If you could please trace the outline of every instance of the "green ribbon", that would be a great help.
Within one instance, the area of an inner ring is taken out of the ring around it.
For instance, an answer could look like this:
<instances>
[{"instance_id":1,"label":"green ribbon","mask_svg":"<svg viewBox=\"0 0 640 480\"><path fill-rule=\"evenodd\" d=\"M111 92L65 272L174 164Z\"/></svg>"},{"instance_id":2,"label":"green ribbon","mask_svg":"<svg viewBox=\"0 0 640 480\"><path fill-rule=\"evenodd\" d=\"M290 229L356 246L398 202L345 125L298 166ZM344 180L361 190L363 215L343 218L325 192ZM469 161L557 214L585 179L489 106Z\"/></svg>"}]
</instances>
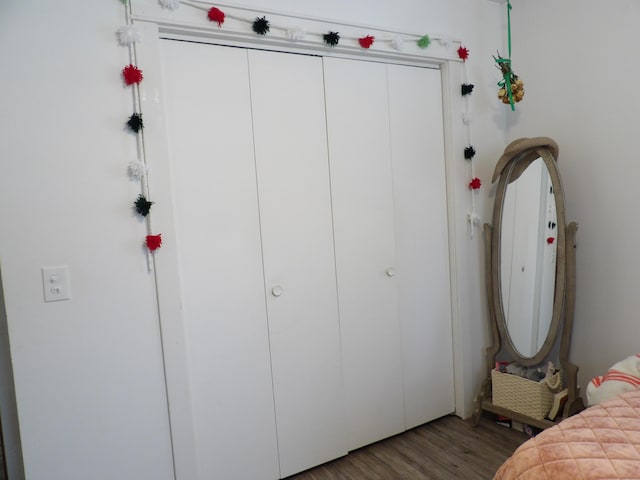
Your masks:
<instances>
[{"instance_id":1,"label":"green ribbon","mask_svg":"<svg viewBox=\"0 0 640 480\"><path fill-rule=\"evenodd\" d=\"M508 68L505 70L501 68L501 71L504 71L503 78L498 84L501 88L505 88L507 92L509 101L512 111L515 110L513 95L511 85L511 81L513 74L511 71L511 53L512 49L511 42L511 24L510 13L512 8L510 0L507 0L508 38L508 58L497 58L496 62L500 68L503 64L507 64Z\"/></svg>"}]
</instances>

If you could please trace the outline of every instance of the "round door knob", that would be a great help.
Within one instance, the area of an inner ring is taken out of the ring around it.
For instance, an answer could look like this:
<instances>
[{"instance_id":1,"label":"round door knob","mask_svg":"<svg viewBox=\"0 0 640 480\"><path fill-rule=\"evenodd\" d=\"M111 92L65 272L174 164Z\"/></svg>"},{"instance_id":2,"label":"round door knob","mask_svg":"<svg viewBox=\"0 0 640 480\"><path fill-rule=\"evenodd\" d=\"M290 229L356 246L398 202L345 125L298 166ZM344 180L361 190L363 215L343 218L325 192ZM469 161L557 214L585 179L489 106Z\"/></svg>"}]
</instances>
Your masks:
<instances>
[{"instance_id":1,"label":"round door knob","mask_svg":"<svg viewBox=\"0 0 640 480\"><path fill-rule=\"evenodd\" d=\"M386 275L389 277L394 277L396 273L394 268L392 267L388 267L386 271Z\"/></svg>"},{"instance_id":2,"label":"round door knob","mask_svg":"<svg viewBox=\"0 0 640 480\"><path fill-rule=\"evenodd\" d=\"M273 287L271 292L274 297L278 297L282 295L283 291L282 287L278 286L274 286L276 287Z\"/></svg>"}]
</instances>

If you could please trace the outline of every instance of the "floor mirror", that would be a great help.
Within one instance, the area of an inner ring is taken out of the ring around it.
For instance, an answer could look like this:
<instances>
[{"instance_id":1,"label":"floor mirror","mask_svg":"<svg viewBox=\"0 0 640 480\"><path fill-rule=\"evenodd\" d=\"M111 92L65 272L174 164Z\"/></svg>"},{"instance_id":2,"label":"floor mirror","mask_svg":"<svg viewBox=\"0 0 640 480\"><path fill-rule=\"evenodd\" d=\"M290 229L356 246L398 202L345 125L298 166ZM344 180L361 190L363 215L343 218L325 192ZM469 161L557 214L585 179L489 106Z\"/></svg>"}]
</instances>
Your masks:
<instances>
[{"instance_id":1,"label":"floor mirror","mask_svg":"<svg viewBox=\"0 0 640 480\"><path fill-rule=\"evenodd\" d=\"M564 196L557 164L558 146L553 139L544 137L518 139L509 144L495 167L492 181L497 183L492 225L484 224L486 247L486 280L492 343L486 351L486 377L474 402L473 420L476 425L484 410L520 423L544 429L584 408L577 383L578 367L569 360L575 301L575 243L577 223L566 223ZM558 369L553 383L524 378L519 380L509 373L500 372L498 367L512 362L523 371L534 370L538 373L549 367L549 361Z\"/></svg>"}]
</instances>

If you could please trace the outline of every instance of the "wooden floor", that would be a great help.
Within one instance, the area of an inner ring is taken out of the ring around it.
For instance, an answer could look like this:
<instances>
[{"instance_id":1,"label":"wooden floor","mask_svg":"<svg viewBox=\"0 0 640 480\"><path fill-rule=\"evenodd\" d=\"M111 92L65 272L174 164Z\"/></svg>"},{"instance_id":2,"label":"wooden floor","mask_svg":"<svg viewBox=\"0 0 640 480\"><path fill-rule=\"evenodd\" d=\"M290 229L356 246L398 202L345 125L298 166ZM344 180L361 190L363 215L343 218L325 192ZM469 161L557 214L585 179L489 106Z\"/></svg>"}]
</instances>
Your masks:
<instances>
[{"instance_id":1,"label":"wooden floor","mask_svg":"<svg viewBox=\"0 0 640 480\"><path fill-rule=\"evenodd\" d=\"M497 469L527 437L524 433L516 431L497 425L487 417L483 417L479 426L474 428L469 422L454 416L448 416L399 435L352 452L346 456L334 461L288 478L288 480L443 480L491 480Z\"/></svg>"}]
</instances>

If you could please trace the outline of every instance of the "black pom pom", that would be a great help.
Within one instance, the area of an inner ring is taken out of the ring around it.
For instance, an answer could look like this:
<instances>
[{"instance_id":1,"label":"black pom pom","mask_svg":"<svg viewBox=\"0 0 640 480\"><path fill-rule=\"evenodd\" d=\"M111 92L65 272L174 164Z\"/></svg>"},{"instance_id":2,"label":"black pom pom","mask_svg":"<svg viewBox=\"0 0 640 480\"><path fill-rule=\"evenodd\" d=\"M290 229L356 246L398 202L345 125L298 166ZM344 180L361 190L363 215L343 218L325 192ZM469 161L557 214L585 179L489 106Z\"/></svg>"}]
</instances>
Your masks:
<instances>
[{"instance_id":1,"label":"black pom pom","mask_svg":"<svg viewBox=\"0 0 640 480\"><path fill-rule=\"evenodd\" d=\"M473 158L476 152L472 146L468 146L470 147L466 147L464 151L464 157L469 160Z\"/></svg>"},{"instance_id":2,"label":"black pom pom","mask_svg":"<svg viewBox=\"0 0 640 480\"><path fill-rule=\"evenodd\" d=\"M252 28L254 32L260 35L265 35L268 31L269 33L270 27L269 23L266 19L266 17L256 17L255 21L253 23Z\"/></svg>"},{"instance_id":3,"label":"black pom pom","mask_svg":"<svg viewBox=\"0 0 640 480\"><path fill-rule=\"evenodd\" d=\"M140 195L134 203L137 214L138 213L144 217L146 217L148 214L152 205L155 203L148 200L142 195Z\"/></svg>"},{"instance_id":4,"label":"black pom pom","mask_svg":"<svg viewBox=\"0 0 640 480\"><path fill-rule=\"evenodd\" d=\"M474 85L472 84L462 84L461 87L461 95L463 96L471 94L474 88Z\"/></svg>"},{"instance_id":5,"label":"black pom pom","mask_svg":"<svg viewBox=\"0 0 640 480\"><path fill-rule=\"evenodd\" d=\"M324 42L329 46L334 47L339 44L340 37L339 33L330 31L329 33L323 35Z\"/></svg>"},{"instance_id":6,"label":"black pom pom","mask_svg":"<svg viewBox=\"0 0 640 480\"><path fill-rule=\"evenodd\" d=\"M133 113L129 118L127 122L127 124L132 131L136 133L138 133L142 128L143 130L143 124L142 115L137 113Z\"/></svg>"}]
</instances>

